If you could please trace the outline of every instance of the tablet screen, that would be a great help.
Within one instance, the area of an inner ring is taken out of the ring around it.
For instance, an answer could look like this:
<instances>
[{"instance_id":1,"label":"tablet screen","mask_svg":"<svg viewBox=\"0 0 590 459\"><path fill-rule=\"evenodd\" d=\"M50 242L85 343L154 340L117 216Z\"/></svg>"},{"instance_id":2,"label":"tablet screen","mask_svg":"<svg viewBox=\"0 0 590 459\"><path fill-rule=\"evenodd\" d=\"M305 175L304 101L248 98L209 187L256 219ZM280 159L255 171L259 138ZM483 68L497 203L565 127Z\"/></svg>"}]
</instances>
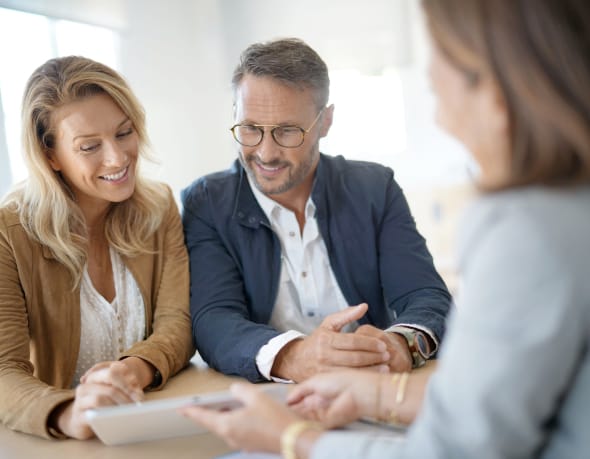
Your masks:
<instances>
[{"instance_id":1,"label":"tablet screen","mask_svg":"<svg viewBox=\"0 0 590 459\"><path fill-rule=\"evenodd\" d=\"M90 425L100 440L107 445L115 445L190 435L202 433L206 430L178 413L179 409L188 405L196 405L211 409L224 411L234 409L242 404L227 391L174 398L148 401L137 404L131 404L103 407L87 410L85 414ZM279 401L284 402L287 391L286 385L280 384L269 384L259 387L265 392Z\"/></svg>"}]
</instances>

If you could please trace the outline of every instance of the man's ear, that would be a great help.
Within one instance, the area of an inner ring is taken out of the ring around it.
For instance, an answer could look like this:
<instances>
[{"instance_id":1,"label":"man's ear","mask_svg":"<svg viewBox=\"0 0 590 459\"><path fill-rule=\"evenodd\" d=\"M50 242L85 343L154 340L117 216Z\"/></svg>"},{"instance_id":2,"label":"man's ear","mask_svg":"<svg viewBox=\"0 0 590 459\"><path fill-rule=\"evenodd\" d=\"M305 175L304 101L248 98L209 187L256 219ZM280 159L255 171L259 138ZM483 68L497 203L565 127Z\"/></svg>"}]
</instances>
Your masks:
<instances>
[{"instance_id":1,"label":"man's ear","mask_svg":"<svg viewBox=\"0 0 590 459\"><path fill-rule=\"evenodd\" d=\"M53 151L53 150L46 149L45 151L45 155L52 169L57 172L61 170L61 167L58 160L57 160Z\"/></svg>"},{"instance_id":2,"label":"man's ear","mask_svg":"<svg viewBox=\"0 0 590 459\"><path fill-rule=\"evenodd\" d=\"M335 104L331 104L324 109L324 113L322 115L322 119L320 133L320 137L325 137L328 133L333 121L334 105Z\"/></svg>"}]
</instances>

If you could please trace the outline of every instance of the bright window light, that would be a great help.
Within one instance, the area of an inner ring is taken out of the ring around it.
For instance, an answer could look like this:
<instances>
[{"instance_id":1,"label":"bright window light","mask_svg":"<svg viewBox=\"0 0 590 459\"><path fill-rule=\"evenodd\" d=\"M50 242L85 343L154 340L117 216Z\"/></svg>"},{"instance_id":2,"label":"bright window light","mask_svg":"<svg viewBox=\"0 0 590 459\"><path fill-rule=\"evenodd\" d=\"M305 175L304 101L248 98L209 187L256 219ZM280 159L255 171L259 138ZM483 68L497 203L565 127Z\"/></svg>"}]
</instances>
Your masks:
<instances>
[{"instance_id":1,"label":"bright window light","mask_svg":"<svg viewBox=\"0 0 590 459\"><path fill-rule=\"evenodd\" d=\"M322 142L322 151L328 154L344 156L348 159L354 159L377 162L388 165L392 163L394 157L407 149L406 123L402 82L396 71L387 71L381 76L365 75L355 70L343 70L330 72L331 88L330 101L335 105L334 120L329 134Z\"/></svg>"},{"instance_id":2,"label":"bright window light","mask_svg":"<svg viewBox=\"0 0 590 459\"><path fill-rule=\"evenodd\" d=\"M117 45L117 36L112 30L101 27L61 20L55 21L55 31L58 56L77 55L88 57L116 69L119 67L117 59L118 54Z\"/></svg>"},{"instance_id":3,"label":"bright window light","mask_svg":"<svg viewBox=\"0 0 590 459\"><path fill-rule=\"evenodd\" d=\"M83 55L118 69L118 37L116 32L106 28L62 20L58 20L35 14L0 8L0 43L5 43L0 48L0 89L3 117L0 115L0 122L4 121L4 125L11 173L13 183L25 179L27 173L21 154L20 132L21 128L20 115L23 92L28 78L33 71L47 60L53 57L71 55ZM0 155L0 167L7 167Z\"/></svg>"}]
</instances>

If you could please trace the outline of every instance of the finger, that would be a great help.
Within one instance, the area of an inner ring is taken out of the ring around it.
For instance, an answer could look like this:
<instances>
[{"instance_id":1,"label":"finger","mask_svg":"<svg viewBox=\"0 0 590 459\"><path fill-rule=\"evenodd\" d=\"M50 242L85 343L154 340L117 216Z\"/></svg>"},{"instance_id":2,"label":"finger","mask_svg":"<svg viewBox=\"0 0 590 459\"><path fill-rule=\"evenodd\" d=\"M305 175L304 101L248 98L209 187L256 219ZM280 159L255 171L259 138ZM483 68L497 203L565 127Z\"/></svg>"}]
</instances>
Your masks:
<instances>
[{"instance_id":1,"label":"finger","mask_svg":"<svg viewBox=\"0 0 590 459\"><path fill-rule=\"evenodd\" d=\"M357 328L355 332L354 333L359 335L375 337L380 339L385 338L384 334L385 332L384 331L373 326L372 325L364 324Z\"/></svg>"},{"instance_id":2,"label":"finger","mask_svg":"<svg viewBox=\"0 0 590 459\"><path fill-rule=\"evenodd\" d=\"M123 389L131 387L135 388L139 388L139 382L135 374L130 370L128 366L121 362L110 362L109 365L94 371L88 375L87 380L93 382L97 382L114 385Z\"/></svg>"},{"instance_id":3,"label":"finger","mask_svg":"<svg viewBox=\"0 0 590 459\"><path fill-rule=\"evenodd\" d=\"M344 310L329 315L324 319L320 325L320 327L335 331L339 331L346 325L358 320L365 315L368 309L367 303L358 304L360 305L348 307Z\"/></svg>"},{"instance_id":4,"label":"finger","mask_svg":"<svg viewBox=\"0 0 590 459\"><path fill-rule=\"evenodd\" d=\"M113 386L100 384L87 384L78 386L76 393L76 409L83 410L104 406L127 404L134 402L126 393Z\"/></svg>"},{"instance_id":5,"label":"finger","mask_svg":"<svg viewBox=\"0 0 590 459\"><path fill-rule=\"evenodd\" d=\"M356 330L355 334L372 337L378 339L386 344L387 350L390 355L390 359L388 363L389 367L389 371L409 371L412 364L411 357L407 348L407 344L404 338L399 335L381 330L375 327L368 325L363 325Z\"/></svg>"},{"instance_id":6,"label":"finger","mask_svg":"<svg viewBox=\"0 0 590 459\"><path fill-rule=\"evenodd\" d=\"M80 379L80 383L85 383L88 376L92 373L109 367L112 363L111 361L104 361L98 363L94 365L85 372Z\"/></svg>"},{"instance_id":7,"label":"finger","mask_svg":"<svg viewBox=\"0 0 590 459\"><path fill-rule=\"evenodd\" d=\"M89 374L85 380L85 384L98 384L105 385L117 388L120 391L126 393L129 398L135 402L141 402L144 398L144 394L142 389L140 388L135 375L130 372L125 365L116 362L109 365L109 366L93 372Z\"/></svg>"},{"instance_id":8,"label":"finger","mask_svg":"<svg viewBox=\"0 0 590 459\"><path fill-rule=\"evenodd\" d=\"M337 395L342 389L342 382L349 379L346 374L350 372L343 372L339 373L334 372L330 373L318 374L294 386L287 395L286 399L286 403L290 405L298 403L302 400L315 394L325 398L330 398Z\"/></svg>"},{"instance_id":9,"label":"finger","mask_svg":"<svg viewBox=\"0 0 590 459\"><path fill-rule=\"evenodd\" d=\"M309 399L305 399L302 403L295 405L291 406L292 411L298 415L307 419L322 422L324 419L330 403L331 402L318 396L316 397L313 396Z\"/></svg>"},{"instance_id":10,"label":"finger","mask_svg":"<svg viewBox=\"0 0 590 459\"><path fill-rule=\"evenodd\" d=\"M297 385L288 393L286 401L287 405L292 406L300 403L306 398L311 396L316 393L317 388L310 384L306 384L306 382ZM310 380L306 381L309 382Z\"/></svg>"},{"instance_id":11,"label":"finger","mask_svg":"<svg viewBox=\"0 0 590 459\"><path fill-rule=\"evenodd\" d=\"M390 371L390 365L388 364L378 364L380 365L375 365L364 367L361 369L367 371L381 373L389 373Z\"/></svg>"},{"instance_id":12,"label":"finger","mask_svg":"<svg viewBox=\"0 0 590 459\"><path fill-rule=\"evenodd\" d=\"M261 393L260 389L256 386L252 384L244 383L240 382L238 383L234 383L229 387L230 392L238 401L242 402L245 406L256 405L260 403L258 402L262 399L270 398Z\"/></svg>"},{"instance_id":13,"label":"finger","mask_svg":"<svg viewBox=\"0 0 590 459\"><path fill-rule=\"evenodd\" d=\"M380 353L360 351L353 351L331 350L324 355L320 361L325 370L342 370L346 368L364 368L388 363L390 359L390 354L387 352Z\"/></svg>"},{"instance_id":14,"label":"finger","mask_svg":"<svg viewBox=\"0 0 590 459\"><path fill-rule=\"evenodd\" d=\"M177 410L180 414L211 431L216 432L221 422L220 420L225 415L223 413L196 406L187 406Z\"/></svg>"},{"instance_id":15,"label":"finger","mask_svg":"<svg viewBox=\"0 0 590 459\"><path fill-rule=\"evenodd\" d=\"M326 339L329 339L329 346L334 349L350 351L362 351L375 353L379 354L387 351L388 346L384 341L375 337L351 333L333 333Z\"/></svg>"},{"instance_id":16,"label":"finger","mask_svg":"<svg viewBox=\"0 0 590 459\"><path fill-rule=\"evenodd\" d=\"M353 396L349 393L348 393L334 399L332 403L322 412L322 422L329 428L340 427L359 418L358 408Z\"/></svg>"}]
</instances>

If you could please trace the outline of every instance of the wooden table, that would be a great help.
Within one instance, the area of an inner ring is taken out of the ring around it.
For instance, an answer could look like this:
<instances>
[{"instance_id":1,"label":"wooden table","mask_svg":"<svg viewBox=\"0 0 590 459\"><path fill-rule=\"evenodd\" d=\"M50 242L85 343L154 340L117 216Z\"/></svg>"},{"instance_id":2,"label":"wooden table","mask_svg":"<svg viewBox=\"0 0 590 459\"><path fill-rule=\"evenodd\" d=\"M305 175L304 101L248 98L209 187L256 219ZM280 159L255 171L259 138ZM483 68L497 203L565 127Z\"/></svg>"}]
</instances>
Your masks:
<instances>
[{"instance_id":1,"label":"wooden table","mask_svg":"<svg viewBox=\"0 0 590 459\"><path fill-rule=\"evenodd\" d=\"M105 446L97 439L82 441L74 440L52 441L12 431L0 424L0 459L61 459L65 458L96 459L127 459L131 458L152 459L210 459L231 451L220 439L211 434L204 434L118 446ZM208 368L198 360L193 360L189 367L171 379L163 390L146 394L147 399L157 399L224 390L234 381L239 379L226 376Z\"/></svg>"},{"instance_id":2,"label":"wooden table","mask_svg":"<svg viewBox=\"0 0 590 459\"><path fill-rule=\"evenodd\" d=\"M210 459L231 451L222 440L211 434L204 434L118 446L106 446L97 439L83 441L73 440L52 441L12 431L0 425L0 459L58 459L69 458L92 459L128 459L132 458L149 459ZM241 380L241 378L228 377L208 368L197 356L191 362L190 366L171 379L163 390L146 394L146 398L151 400L218 391L227 389L233 381ZM428 362L426 366L414 371L427 374L433 371L436 362Z\"/></svg>"}]
</instances>

